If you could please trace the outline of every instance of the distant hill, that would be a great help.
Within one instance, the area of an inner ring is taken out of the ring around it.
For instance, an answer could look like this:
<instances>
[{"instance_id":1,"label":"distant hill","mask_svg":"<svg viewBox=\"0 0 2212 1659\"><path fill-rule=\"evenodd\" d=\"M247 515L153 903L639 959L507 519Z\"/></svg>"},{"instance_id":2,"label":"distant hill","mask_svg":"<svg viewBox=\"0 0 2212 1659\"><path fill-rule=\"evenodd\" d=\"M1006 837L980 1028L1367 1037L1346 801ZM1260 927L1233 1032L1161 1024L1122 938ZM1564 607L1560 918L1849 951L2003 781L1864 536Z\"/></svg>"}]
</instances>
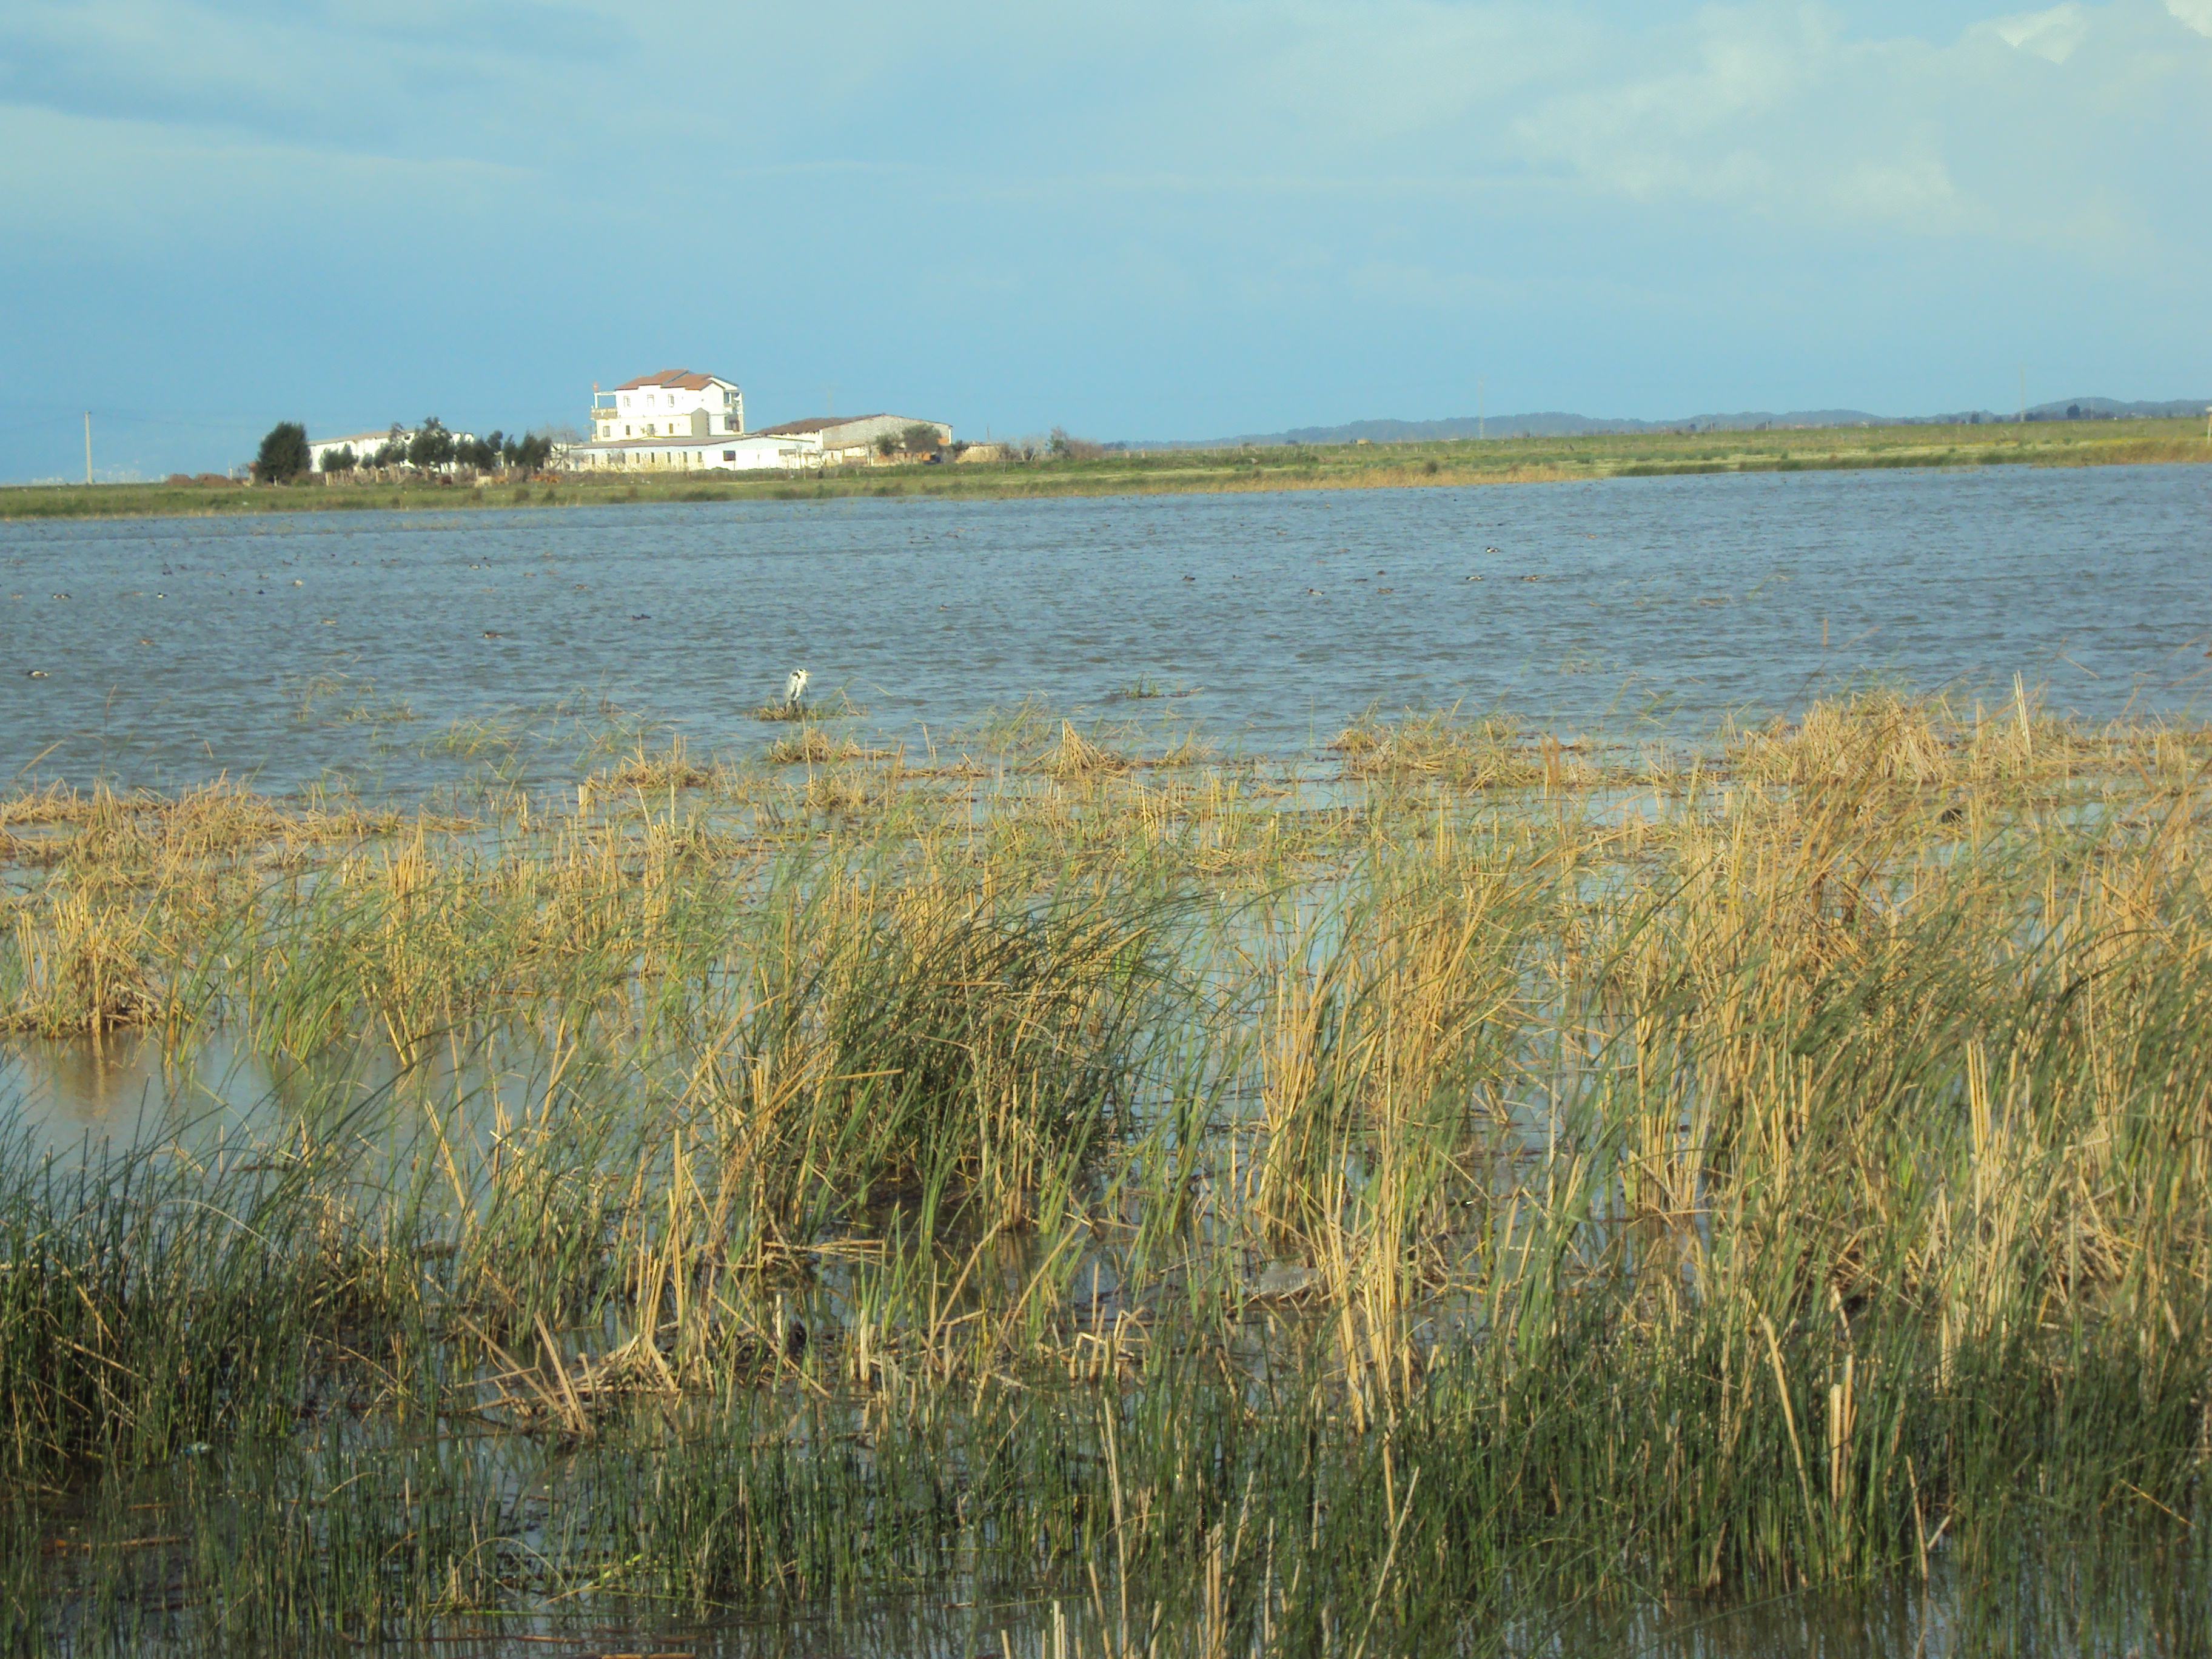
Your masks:
<instances>
[{"instance_id":1,"label":"distant hill","mask_svg":"<svg viewBox=\"0 0 2212 1659\"><path fill-rule=\"evenodd\" d=\"M1852 409L1701 414L1661 421L1590 416L1559 410L1414 422L1381 419L1203 440L1132 441L1119 447L1132 449L1209 448L1289 444L1401 443L1487 437L1560 436L1680 431L2000 422L2017 419L2016 411L1971 410L1917 416L1884 416ZM2154 418L2203 416L2212 398L2125 403L2105 398L2085 397L2037 405L2027 410L2030 420Z\"/></svg>"}]
</instances>

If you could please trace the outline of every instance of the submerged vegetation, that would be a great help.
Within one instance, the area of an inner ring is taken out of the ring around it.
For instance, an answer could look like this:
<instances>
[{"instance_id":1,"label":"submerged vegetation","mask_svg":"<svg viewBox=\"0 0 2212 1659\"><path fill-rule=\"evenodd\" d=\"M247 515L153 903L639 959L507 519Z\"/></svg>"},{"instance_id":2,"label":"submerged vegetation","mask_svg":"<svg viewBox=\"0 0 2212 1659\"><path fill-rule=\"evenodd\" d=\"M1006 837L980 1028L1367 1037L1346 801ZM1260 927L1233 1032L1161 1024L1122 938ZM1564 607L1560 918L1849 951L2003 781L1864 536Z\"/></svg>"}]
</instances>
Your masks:
<instances>
[{"instance_id":1,"label":"submerged vegetation","mask_svg":"<svg viewBox=\"0 0 2212 1659\"><path fill-rule=\"evenodd\" d=\"M1279 444L1215 449L1110 450L1074 440L1018 458L977 463L842 466L808 473L635 472L487 480L478 488L422 476L395 482L335 480L285 487L242 489L216 475L163 483L52 485L0 489L0 519L407 508L498 507L897 496L973 500L1053 496L1413 487L1699 474L2023 465L2075 465L2212 461L2212 440L2195 420L2142 420L1668 432L1329 445Z\"/></svg>"},{"instance_id":2,"label":"submerged vegetation","mask_svg":"<svg viewBox=\"0 0 2212 1659\"><path fill-rule=\"evenodd\" d=\"M2203 839L2212 731L2049 720L2025 690L1994 711L1877 695L1720 734L1697 752L1555 739L1443 710L1358 721L1325 768L1208 763L1188 732L1168 755L1027 706L927 757L840 750L799 721L781 769L635 745L566 797L489 796L472 815L336 809L221 788L167 797L49 789L0 803L0 1021L26 1037L156 1044L179 1069L216 1033L266 1059L277 1085L249 1111L171 1112L135 1149L41 1155L26 1126L0 1161L0 1556L9 1651L323 1650L434 1636L442 1654L613 1627L683 1652L810 1651L796 1621L825 1620L830 1650L1069 1655L1540 1653L1623 1643L1664 1652L1735 1608L1867 1607L1887 1595L1940 1613L1950 1650L2199 1652L2212 1638L2212 974Z\"/></svg>"}]
</instances>

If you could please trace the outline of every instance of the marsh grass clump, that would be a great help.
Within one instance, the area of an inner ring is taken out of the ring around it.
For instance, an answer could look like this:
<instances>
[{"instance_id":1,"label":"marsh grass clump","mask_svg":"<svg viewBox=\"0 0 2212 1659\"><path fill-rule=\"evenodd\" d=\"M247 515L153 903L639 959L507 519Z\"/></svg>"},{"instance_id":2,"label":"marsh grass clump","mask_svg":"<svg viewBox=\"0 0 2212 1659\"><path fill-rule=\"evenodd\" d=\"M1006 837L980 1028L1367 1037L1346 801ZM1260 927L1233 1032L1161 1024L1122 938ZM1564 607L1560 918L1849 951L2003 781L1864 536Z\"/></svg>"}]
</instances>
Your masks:
<instances>
[{"instance_id":1,"label":"marsh grass clump","mask_svg":"<svg viewBox=\"0 0 2212 1659\"><path fill-rule=\"evenodd\" d=\"M821 1023L805 1034L823 1083L809 1111L836 1133L836 1152L805 1160L823 1171L843 1170L842 1200L880 1200L892 1194L929 1194L932 1203L975 1195L1003 1222L1024 1218L1048 1190L1069 1191L1104 1138L1133 1110L1154 985L1161 969L1152 921L1108 896L1057 901L1011 914L979 904L975 894L933 884L886 895L838 933L838 944L811 959L771 1017L787 1021L818 1007Z\"/></svg>"},{"instance_id":2,"label":"marsh grass clump","mask_svg":"<svg viewBox=\"0 0 2212 1659\"><path fill-rule=\"evenodd\" d=\"M1993 712L1868 693L1678 756L1565 744L1449 711L1355 721L1325 793L1250 766L1042 768L1036 757L1104 741L1035 709L994 729L1024 764L920 768L854 754L799 782L632 742L652 784L605 789L580 811L520 798L469 821L246 798L25 792L7 803L0 1013L17 1030L143 1030L179 1066L213 1033L268 1058L282 1085L249 1113L208 1121L175 1100L144 1146L49 1158L21 1134L0 1146L0 1536L15 1644L218 1651L470 1637L497 1613L556 1636L623 1619L915 1620L893 1645L1139 1653L1527 1653L1697 1640L1705 1621L1810 1595L1907 1597L1985 1646L2190 1652L2212 1639L2206 1400L2212 1397L2212 916L2202 835L2212 733L2178 723L2074 730L2021 693Z\"/></svg>"},{"instance_id":3,"label":"marsh grass clump","mask_svg":"<svg viewBox=\"0 0 2212 1659\"><path fill-rule=\"evenodd\" d=\"M1062 720L1058 742L1039 762L1040 769L1050 776L1064 780L1127 771L1131 763L1125 757L1088 739L1077 732L1071 722Z\"/></svg>"},{"instance_id":4,"label":"marsh grass clump","mask_svg":"<svg viewBox=\"0 0 2212 1659\"><path fill-rule=\"evenodd\" d=\"M1814 702L1797 720L1777 720L1755 731L1729 732L1723 748L1729 764L1744 778L1791 786L1842 781L1923 788L2026 787L2040 792L2069 789L2077 779L2094 780L2125 768L2145 768L2170 775L2186 772L2197 740L2188 732L2148 720L2098 729L2044 714L2039 696L2016 680L2011 697L1993 709L1978 702L1964 713L1947 696L1914 697L1878 690L1842 700Z\"/></svg>"},{"instance_id":5,"label":"marsh grass clump","mask_svg":"<svg viewBox=\"0 0 2212 1659\"><path fill-rule=\"evenodd\" d=\"M1455 709L1408 712L1388 720L1373 708L1339 733L1329 746L1342 757L1346 775L1360 779L1437 779L1459 788L1520 787L1547 781L1557 786L1590 782L1595 776L1578 747L1566 747L1547 734L1538 739L1532 755L1516 721L1498 714L1468 720Z\"/></svg>"},{"instance_id":6,"label":"marsh grass clump","mask_svg":"<svg viewBox=\"0 0 2212 1659\"><path fill-rule=\"evenodd\" d=\"M718 781L716 769L691 759L681 736L672 738L666 749L649 751L641 738L634 750L607 775L606 782L617 788L641 791L708 788Z\"/></svg>"},{"instance_id":7,"label":"marsh grass clump","mask_svg":"<svg viewBox=\"0 0 2212 1659\"><path fill-rule=\"evenodd\" d=\"M855 702L846 690L842 687L812 703L775 700L764 702L751 711L751 719L769 723L789 723L865 717L867 708Z\"/></svg>"},{"instance_id":8,"label":"marsh grass clump","mask_svg":"<svg viewBox=\"0 0 2212 1659\"><path fill-rule=\"evenodd\" d=\"M888 751L867 747L849 734L834 738L817 726L806 725L796 734L777 738L763 753L763 760L771 766L817 765L884 758Z\"/></svg>"}]
</instances>

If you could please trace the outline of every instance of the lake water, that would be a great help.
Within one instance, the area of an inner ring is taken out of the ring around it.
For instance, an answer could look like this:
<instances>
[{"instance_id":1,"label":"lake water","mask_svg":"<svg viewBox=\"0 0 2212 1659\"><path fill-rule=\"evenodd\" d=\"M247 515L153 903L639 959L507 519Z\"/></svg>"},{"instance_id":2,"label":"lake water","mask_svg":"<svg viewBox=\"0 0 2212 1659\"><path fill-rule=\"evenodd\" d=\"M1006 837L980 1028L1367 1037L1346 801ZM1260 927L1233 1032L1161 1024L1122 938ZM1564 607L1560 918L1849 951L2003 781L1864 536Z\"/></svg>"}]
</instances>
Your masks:
<instances>
[{"instance_id":1,"label":"lake water","mask_svg":"<svg viewBox=\"0 0 2212 1659\"><path fill-rule=\"evenodd\" d=\"M1862 674L2006 697L2015 673L2085 716L2197 708L2212 675L2212 466L1757 475L1419 489L967 502L866 500L0 524L0 767L10 776L172 786L227 772L278 790L337 775L366 793L417 791L466 769L428 738L457 722L611 703L661 720L695 745L742 754L777 732L745 717L804 665L817 698L843 688L878 733L914 742L1034 695L1078 715L1164 708L1114 698L1147 680L1215 738L1276 756L1312 750L1366 706L1501 705L1558 730L1659 717L1677 732L1706 732L1724 713L1786 710L1816 688Z\"/></svg>"}]
</instances>

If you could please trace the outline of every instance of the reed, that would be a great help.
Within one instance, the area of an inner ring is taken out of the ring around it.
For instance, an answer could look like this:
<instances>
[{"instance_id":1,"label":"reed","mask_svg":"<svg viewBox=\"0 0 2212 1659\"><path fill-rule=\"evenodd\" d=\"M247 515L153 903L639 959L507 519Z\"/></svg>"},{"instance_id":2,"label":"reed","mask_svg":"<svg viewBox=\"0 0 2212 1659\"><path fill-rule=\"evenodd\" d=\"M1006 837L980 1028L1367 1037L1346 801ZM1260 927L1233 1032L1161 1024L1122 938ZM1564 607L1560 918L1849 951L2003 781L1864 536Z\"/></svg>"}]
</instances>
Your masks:
<instances>
[{"instance_id":1,"label":"reed","mask_svg":"<svg viewBox=\"0 0 2212 1659\"><path fill-rule=\"evenodd\" d=\"M306 807L229 789L171 799L43 792L0 805L9 882L0 1011L21 1031L144 1030L178 1057L220 1031L280 1066L285 1084L240 1121L173 1117L137 1149L49 1157L21 1130L0 1150L0 1376L5 1642L21 1651L315 1650L398 1638L618 1626L750 1651L747 1620L814 1615L893 1645L1155 1654L1528 1652L1641 1640L1787 1600L1940 1594L1952 1629L1996 1644L2190 1652L2212 1638L2205 1498L2212 1463L2212 980L2201 830L2212 733L2187 725L2075 727L2021 689L1995 709L1877 692L1674 753L1590 737L1570 750L1497 715L1370 713L1339 741L1344 774L1319 798L1252 766L1103 764L1107 741L1030 708L969 735L1010 760L995 772L854 757L802 781L637 744L577 802L515 796L472 820Z\"/></svg>"}]
</instances>

